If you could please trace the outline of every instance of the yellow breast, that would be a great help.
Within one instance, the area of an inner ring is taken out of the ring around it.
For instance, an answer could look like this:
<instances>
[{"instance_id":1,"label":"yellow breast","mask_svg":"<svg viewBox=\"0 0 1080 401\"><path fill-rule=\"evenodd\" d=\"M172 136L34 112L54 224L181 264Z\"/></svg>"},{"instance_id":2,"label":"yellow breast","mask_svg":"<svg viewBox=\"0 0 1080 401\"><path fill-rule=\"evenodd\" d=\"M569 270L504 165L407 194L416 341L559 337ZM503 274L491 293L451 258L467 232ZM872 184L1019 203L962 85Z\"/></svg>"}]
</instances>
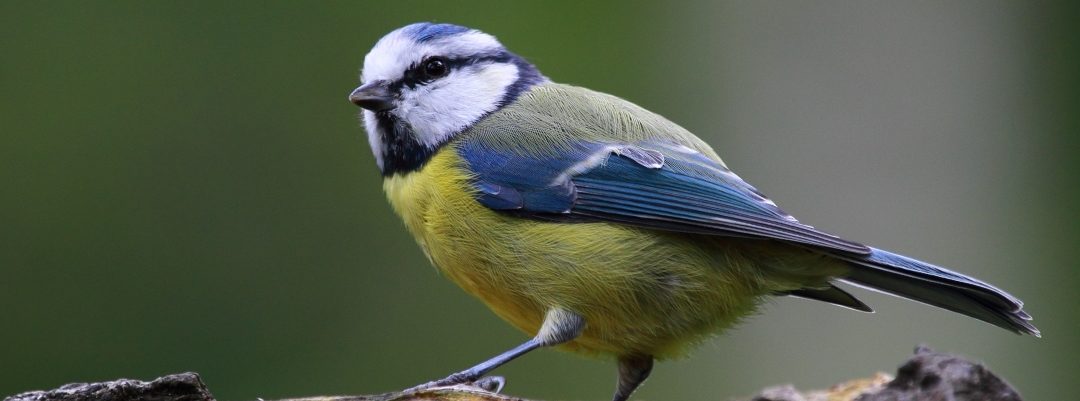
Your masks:
<instances>
[{"instance_id":1,"label":"yellow breast","mask_svg":"<svg viewBox=\"0 0 1080 401\"><path fill-rule=\"evenodd\" d=\"M582 337L567 346L573 350L617 354L632 352L662 356L678 353L687 344L725 326L753 309L757 296L765 292L739 242L652 231L610 223L560 223L517 217L492 211L477 203L468 181L469 173L451 146L439 151L420 171L388 177L383 184L390 202L434 265L467 292L481 299L498 315L526 333L535 334L547 309L558 306L584 315L588 325Z\"/></svg>"},{"instance_id":2,"label":"yellow breast","mask_svg":"<svg viewBox=\"0 0 1080 401\"><path fill-rule=\"evenodd\" d=\"M405 175L397 175L384 179L384 189L391 204L434 266L468 293L481 299L497 314L520 329L534 333L542 321L545 308L526 293L518 292L525 277L515 277L506 265L518 256L507 242L507 234L522 222L517 219L499 214L484 207L477 202L468 183L468 171L461 167L463 162L454 151L443 150L436 154L421 170Z\"/></svg>"}]
</instances>

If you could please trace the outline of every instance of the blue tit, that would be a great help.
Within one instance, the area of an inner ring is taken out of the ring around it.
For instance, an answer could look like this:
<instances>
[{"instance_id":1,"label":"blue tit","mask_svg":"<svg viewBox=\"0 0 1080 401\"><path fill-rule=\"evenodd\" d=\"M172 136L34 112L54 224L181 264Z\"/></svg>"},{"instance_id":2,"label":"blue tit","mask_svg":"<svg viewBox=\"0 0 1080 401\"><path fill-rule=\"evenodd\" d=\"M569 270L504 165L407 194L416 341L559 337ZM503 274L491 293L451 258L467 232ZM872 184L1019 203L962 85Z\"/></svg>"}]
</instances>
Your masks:
<instances>
[{"instance_id":1,"label":"blue tit","mask_svg":"<svg viewBox=\"0 0 1080 401\"><path fill-rule=\"evenodd\" d=\"M934 265L834 236L800 222L730 170L710 146L678 124L618 97L548 80L536 67L481 31L451 24L414 23L391 32L379 40L365 57L360 85L348 98L362 109L362 120L390 203L434 267L532 339L478 365L420 387L476 381L491 370L534 349L555 346L580 353L614 357L619 368L613 401L624 401L650 374L654 360L679 356L706 337L729 328L771 296L797 296L870 313L871 308L835 284L839 281L874 289L970 316L1016 333L1040 335L1019 299L986 283Z\"/></svg>"}]
</instances>

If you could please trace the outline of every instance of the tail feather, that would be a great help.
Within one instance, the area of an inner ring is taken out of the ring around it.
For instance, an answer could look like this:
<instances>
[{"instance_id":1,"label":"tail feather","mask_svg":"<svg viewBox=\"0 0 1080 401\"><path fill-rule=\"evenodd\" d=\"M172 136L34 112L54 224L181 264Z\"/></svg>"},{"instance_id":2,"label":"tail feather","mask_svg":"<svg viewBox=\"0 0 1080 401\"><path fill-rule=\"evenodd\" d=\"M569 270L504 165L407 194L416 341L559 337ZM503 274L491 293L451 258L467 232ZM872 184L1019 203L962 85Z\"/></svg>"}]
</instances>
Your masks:
<instances>
[{"instance_id":1,"label":"tail feather","mask_svg":"<svg viewBox=\"0 0 1080 401\"><path fill-rule=\"evenodd\" d=\"M872 313L874 312L872 308L842 289L830 284L827 288L806 288L784 292L780 294L796 297L820 301L863 312Z\"/></svg>"},{"instance_id":2,"label":"tail feather","mask_svg":"<svg viewBox=\"0 0 1080 401\"><path fill-rule=\"evenodd\" d=\"M872 254L864 256L837 256L853 264L853 268L844 281L892 294L973 317L1017 333L1040 336L1039 330L1030 323L1031 316L1022 310L1023 302L1011 295L979 280L926 263L882 250L871 248Z\"/></svg>"}]
</instances>

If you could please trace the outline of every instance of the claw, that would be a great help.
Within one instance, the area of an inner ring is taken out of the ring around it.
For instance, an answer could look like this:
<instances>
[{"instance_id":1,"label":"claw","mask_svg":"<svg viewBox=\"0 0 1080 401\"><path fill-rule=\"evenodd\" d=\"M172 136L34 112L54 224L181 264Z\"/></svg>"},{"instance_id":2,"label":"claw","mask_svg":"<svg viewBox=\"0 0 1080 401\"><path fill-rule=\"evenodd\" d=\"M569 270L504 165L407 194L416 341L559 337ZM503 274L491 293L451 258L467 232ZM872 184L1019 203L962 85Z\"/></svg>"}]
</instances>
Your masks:
<instances>
[{"instance_id":1,"label":"claw","mask_svg":"<svg viewBox=\"0 0 1080 401\"><path fill-rule=\"evenodd\" d=\"M488 376L479 379L473 383L473 385L480 388L492 393L500 393L505 385L505 378L501 376Z\"/></svg>"}]
</instances>

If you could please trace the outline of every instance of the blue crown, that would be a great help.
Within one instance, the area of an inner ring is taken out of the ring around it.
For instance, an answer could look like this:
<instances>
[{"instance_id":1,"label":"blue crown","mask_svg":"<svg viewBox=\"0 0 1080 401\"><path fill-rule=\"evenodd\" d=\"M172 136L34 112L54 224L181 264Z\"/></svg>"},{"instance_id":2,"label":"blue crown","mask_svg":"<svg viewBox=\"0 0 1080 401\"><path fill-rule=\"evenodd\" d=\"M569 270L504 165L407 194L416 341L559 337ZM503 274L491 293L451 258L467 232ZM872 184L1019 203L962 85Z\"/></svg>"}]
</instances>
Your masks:
<instances>
[{"instance_id":1,"label":"blue crown","mask_svg":"<svg viewBox=\"0 0 1080 401\"><path fill-rule=\"evenodd\" d=\"M469 28L452 24L442 23L438 24L427 22L422 22L409 25L404 28L405 32L417 43L422 43L437 39L460 34L472 30Z\"/></svg>"}]
</instances>

